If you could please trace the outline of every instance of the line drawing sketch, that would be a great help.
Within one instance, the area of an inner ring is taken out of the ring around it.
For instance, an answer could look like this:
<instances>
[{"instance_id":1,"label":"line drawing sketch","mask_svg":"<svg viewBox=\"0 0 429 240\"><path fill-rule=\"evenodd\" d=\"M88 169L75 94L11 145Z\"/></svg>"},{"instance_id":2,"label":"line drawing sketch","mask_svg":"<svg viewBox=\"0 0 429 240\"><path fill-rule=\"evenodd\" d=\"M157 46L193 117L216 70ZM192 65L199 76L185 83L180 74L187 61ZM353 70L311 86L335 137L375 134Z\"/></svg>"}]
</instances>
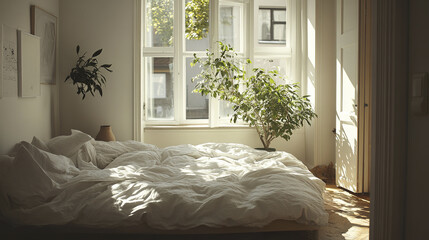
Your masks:
<instances>
[{"instance_id":1,"label":"line drawing sketch","mask_svg":"<svg viewBox=\"0 0 429 240\"><path fill-rule=\"evenodd\" d=\"M2 25L2 70L3 92L3 96L8 97L12 97L17 96L18 74L18 62L17 39L17 34L16 29L10 27L6 25Z\"/></svg>"},{"instance_id":2,"label":"line drawing sketch","mask_svg":"<svg viewBox=\"0 0 429 240\"><path fill-rule=\"evenodd\" d=\"M3 64L2 65L3 60L1 59L3 59L2 55L3 57L3 53L2 36L3 27L1 25L0 30L0 100L3 96L3 81L2 72L3 72L2 68Z\"/></svg>"}]
</instances>

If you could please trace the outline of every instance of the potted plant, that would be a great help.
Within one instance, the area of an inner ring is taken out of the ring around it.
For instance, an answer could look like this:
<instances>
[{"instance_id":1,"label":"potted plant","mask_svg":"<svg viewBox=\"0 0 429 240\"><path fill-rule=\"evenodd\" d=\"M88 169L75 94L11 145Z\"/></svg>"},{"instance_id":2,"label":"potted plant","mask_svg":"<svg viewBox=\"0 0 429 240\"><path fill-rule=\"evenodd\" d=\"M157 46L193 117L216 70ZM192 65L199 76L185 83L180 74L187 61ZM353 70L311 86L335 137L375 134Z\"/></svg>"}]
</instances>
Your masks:
<instances>
[{"instance_id":1,"label":"potted plant","mask_svg":"<svg viewBox=\"0 0 429 240\"><path fill-rule=\"evenodd\" d=\"M96 50L89 59L85 59L86 51L83 55L79 56L80 47L78 44L76 48L76 53L78 57L75 67L72 68L69 75L66 77L65 81L70 79L74 82L72 84L77 86L77 95L82 94L82 101L88 92L93 96L97 90L102 97L102 85L104 85L106 81L105 76L101 72L102 68L109 72L113 72L110 68L113 64L103 64L100 66L98 66L98 61L96 57L100 55L103 49Z\"/></svg>"},{"instance_id":2,"label":"potted plant","mask_svg":"<svg viewBox=\"0 0 429 240\"><path fill-rule=\"evenodd\" d=\"M199 64L202 69L201 73L192 79L197 82L194 92L198 92L204 95L208 95L232 103L234 112L231 117L231 122L235 122L240 118L250 126L255 128L263 145L264 149L268 149L272 141L279 136L288 141L294 130L303 126L304 122L310 123L311 119L317 116L311 106L308 96L300 96L300 88L298 84L277 84L276 80L284 80L284 77L280 76L277 71L267 71L261 68L253 68L249 75L244 69L252 62L248 59L243 63L234 51L232 47L219 42L219 52L217 53L207 51L205 58L198 58L195 53L192 65Z\"/></svg>"}]
</instances>

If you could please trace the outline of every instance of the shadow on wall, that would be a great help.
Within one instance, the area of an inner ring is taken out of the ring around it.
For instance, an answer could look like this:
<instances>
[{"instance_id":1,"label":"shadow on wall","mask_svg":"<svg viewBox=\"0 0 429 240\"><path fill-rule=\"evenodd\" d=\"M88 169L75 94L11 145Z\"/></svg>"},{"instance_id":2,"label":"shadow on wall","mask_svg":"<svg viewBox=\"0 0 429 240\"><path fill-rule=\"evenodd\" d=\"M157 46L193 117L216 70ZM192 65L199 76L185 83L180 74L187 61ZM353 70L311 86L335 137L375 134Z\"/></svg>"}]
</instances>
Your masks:
<instances>
[{"instance_id":1,"label":"shadow on wall","mask_svg":"<svg viewBox=\"0 0 429 240\"><path fill-rule=\"evenodd\" d=\"M339 133L336 134L336 146L337 144L336 151L336 173L337 185L340 181L342 184L342 186L347 188L357 190L355 184L357 176L357 161L355 152L357 149L357 138L353 137L354 148L350 143L350 136L347 135L345 128L348 126L343 121L340 126ZM353 124L350 125L353 127Z\"/></svg>"}]
</instances>

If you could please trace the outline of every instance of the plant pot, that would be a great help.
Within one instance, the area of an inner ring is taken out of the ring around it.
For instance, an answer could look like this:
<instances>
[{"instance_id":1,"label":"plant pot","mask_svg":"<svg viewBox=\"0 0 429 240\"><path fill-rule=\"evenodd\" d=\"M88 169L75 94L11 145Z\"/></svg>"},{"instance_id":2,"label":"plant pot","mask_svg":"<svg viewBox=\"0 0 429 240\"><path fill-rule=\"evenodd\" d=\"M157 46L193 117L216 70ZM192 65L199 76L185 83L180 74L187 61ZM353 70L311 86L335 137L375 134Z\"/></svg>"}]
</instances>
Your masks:
<instances>
[{"instance_id":1,"label":"plant pot","mask_svg":"<svg viewBox=\"0 0 429 240\"><path fill-rule=\"evenodd\" d=\"M264 150L268 152L275 152L276 150L276 148L254 148L257 150Z\"/></svg>"},{"instance_id":2,"label":"plant pot","mask_svg":"<svg viewBox=\"0 0 429 240\"><path fill-rule=\"evenodd\" d=\"M102 125L100 128L100 130L95 139L95 140L104 141L114 141L116 140L114 135L112 131L112 129L110 125Z\"/></svg>"}]
</instances>

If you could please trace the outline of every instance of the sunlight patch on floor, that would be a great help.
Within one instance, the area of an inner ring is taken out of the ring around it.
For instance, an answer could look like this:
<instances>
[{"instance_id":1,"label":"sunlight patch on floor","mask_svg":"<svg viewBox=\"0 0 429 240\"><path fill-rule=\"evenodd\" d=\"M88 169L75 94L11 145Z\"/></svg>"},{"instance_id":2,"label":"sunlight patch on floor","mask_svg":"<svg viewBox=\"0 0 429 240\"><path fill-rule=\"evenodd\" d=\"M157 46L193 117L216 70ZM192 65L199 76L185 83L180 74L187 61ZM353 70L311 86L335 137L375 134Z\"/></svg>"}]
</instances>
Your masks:
<instances>
[{"instance_id":1,"label":"sunlight patch on floor","mask_svg":"<svg viewBox=\"0 0 429 240\"><path fill-rule=\"evenodd\" d=\"M319 239L324 240L330 240L369 239L369 220L370 212L369 210L370 202L368 197L355 196L355 195L334 186L327 186L325 197L325 207L329 214L329 221L328 225L321 228L319 232Z\"/></svg>"}]
</instances>

